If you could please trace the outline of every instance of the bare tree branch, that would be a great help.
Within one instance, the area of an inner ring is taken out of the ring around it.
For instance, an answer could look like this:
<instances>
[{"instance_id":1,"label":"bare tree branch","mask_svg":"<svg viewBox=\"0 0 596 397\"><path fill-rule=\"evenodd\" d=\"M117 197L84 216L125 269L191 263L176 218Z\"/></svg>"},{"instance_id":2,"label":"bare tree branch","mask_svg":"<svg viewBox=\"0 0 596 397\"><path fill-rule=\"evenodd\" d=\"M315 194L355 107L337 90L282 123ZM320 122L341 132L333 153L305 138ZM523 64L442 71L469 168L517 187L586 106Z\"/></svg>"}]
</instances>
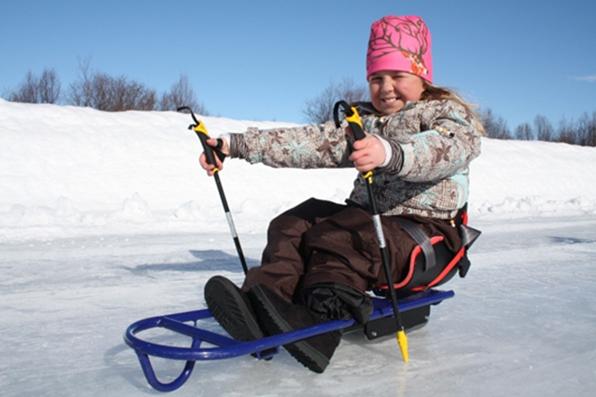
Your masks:
<instances>
[{"instance_id":1,"label":"bare tree branch","mask_svg":"<svg viewBox=\"0 0 596 397\"><path fill-rule=\"evenodd\" d=\"M515 138L519 140L534 140L534 133L530 124L526 122L525 122L517 126L515 133Z\"/></svg>"},{"instance_id":2,"label":"bare tree branch","mask_svg":"<svg viewBox=\"0 0 596 397\"><path fill-rule=\"evenodd\" d=\"M350 79L345 79L338 83L332 83L327 87L316 97L306 102L303 112L309 122L318 123L323 123L332 119L333 105L339 100L345 100L349 103L364 101L368 99L368 91L366 87L357 85Z\"/></svg>"},{"instance_id":3,"label":"bare tree branch","mask_svg":"<svg viewBox=\"0 0 596 397\"><path fill-rule=\"evenodd\" d=\"M36 77L31 71L28 71L24 80L16 90L9 94L8 99L13 102L34 103L56 103L59 98L60 92L60 82L54 69L44 69L40 78Z\"/></svg>"},{"instance_id":4,"label":"bare tree branch","mask_svg":"<svg viewBox=\"0 0 596 397\"><path fill-rule=\"evenodd\" d=\"M86 106L105 111L148 110L155 110L157 103L157 99L155 90L147 88L141 83L134 81L129 81L125 76L113 77L101 72L89 73L89 62L84 62L80 64L80 79L71 85L69 97L72 104L78 106Z\"/></svg>"},{"instance_id":5,"label":"bare tree branch","mask_svg":"<svg viewBox=\"0 0 596 397\"><path fill-rule=\"evenodd\" d=\"M487 137L497 139L513 139L512 135L507 125L507 122L501 117L495 116L491 109L486 109L479 112L482 122L484 126Z\"/></svg>"},{"instance_id":6,"label":"bare tree branch","mask_svg":"<svg viewBox=\"0 0 596 397\"><path fill-rule=\"evenodd\" d=\"M171 110L175 110L182 106L189 106L196 114L207 115L208 113L204 105L198 101L186 75L181 75L178 81L171 86L170 90L162 95L159 108L164 111Z\"/></svg>"}]
</instances>

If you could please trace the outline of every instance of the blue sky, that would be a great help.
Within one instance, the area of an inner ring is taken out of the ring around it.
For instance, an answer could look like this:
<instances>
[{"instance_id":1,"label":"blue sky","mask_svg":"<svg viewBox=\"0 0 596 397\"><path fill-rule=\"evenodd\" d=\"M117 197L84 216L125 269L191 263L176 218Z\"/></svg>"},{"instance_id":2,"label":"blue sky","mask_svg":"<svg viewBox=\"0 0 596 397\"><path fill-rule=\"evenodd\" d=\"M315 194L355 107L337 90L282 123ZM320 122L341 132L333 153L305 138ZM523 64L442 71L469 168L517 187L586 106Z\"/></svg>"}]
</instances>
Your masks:
<instances>
[{"instance_id":1,"label":"blue sky","mask_svg":"<svg viewBox=\"0 0 596 397\"><path fill-rule=\"evenodd\" d=\"M365 56L370 23L384 15L420 15L427 21L433 36L434 83L456 89L468 99L504 117L511 128L540 114L546 115L556 124L564 117L572 119L596 109L596 2L582 0L552 1L444 1L440 0L402 1L359 0L245 1L35 1L3 1L0 6L0 93L7 93L21 82L28 70L38 74L46 67L55 68L65 90L78 77L80 60L90 60L91 69L115 75L125 75L163 93L183 74L187 75L200 100L212 114L231 118L304 122L304 102L318 95L331 82L348 78L365 83Z\"/></svg>"}]
</instances>

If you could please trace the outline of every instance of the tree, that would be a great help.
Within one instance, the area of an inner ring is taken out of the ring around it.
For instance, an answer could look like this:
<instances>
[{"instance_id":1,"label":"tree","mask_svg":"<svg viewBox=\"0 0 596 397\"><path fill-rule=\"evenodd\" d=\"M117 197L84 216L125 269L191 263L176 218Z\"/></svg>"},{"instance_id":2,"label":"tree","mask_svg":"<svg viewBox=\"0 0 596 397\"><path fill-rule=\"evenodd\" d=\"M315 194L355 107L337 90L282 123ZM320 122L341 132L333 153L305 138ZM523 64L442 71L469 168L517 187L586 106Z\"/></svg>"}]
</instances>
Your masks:
<instances>
[{"instance_id":1,"label":"tree","mask_svg":"<svg viewBox=\"0 0 596 397\"><path fill-rule=\"evenodd\" d=\"M156 108L157 98L155 90L147 88L141 83L134 81L129 81L126 77L122 76L115 78L107 76L108 80L109 104L104 110L118 111L131 110L153 110Z\"/></svg>"},{"instance_id":2,"label":"tree","mask_svg":"<svg viewBox=\"0 0 596 397\"><path fill-rule=\"evenodd\" d=\"M37 80L31 71L28 71L25 77L25 79L16 90L11 93L8 98L9 100L14 102L33 103L37 103Z\"/></svg>"},{"instance_id":3,"label":"tree","mask_svg":"<svg viewBox=\"0 0 596 397\"><path fill-rule=\"evenodd\" d=\"M537 115L534 120L534 129L536 133L536 139L543 141L550 141L554 140L554 128L550 122L545 116L541 115Z\"/></svg>"},{"instance_id":4,"label":"tree","mask_svg":"<svg viewBox=\"0 0 596 397\"><path fill-rule=\"evenodd\" d=\"M585 146L596 146L596 112L592 112L591 116L588 115L588 113L583 113L579 120L577 124L577 128L578 144Z\"/></svg>"},{"instance_id":5,"label":"tree","mask_svg":"<svg viewBox=\"0 0 596 397\"><path fill-rule=\"evenodd\" d=\"M42 73L40 79L30 71L27 72L24 80L19 87L8 96L9 101L28 103L56 103L59 98L61 89L59 80L54 69L45 69Z\"/></svg>"},{"instance_id":6,"label":"tree","mask_svg":"<svg viewBox=\"0 0 596 397\"><path fill-rule=\"evenodd\" d=\"M531 127L529 123L525 122L517 126L515 133L515 138L521 140L533 140L534 138L534 134Z\"/></svg>"},{"instance_id":7,"label":"tree","mask_svg":"<svg viewBox=\"0 0 596 397\"><path fill-rule=\"evenodd\" d=\"M89 64L86 62L80 65L81 76L78 81L71 84L69 97L71 104L78 106L86 106L105 111L148 110L156 109L157 99L155 90L151 89L136 81L129 81L125 76L113 77L101 72L89 73Z\"/></svg>"},{"instance_id":8,"label":"tree","mask_svg":"<svg viewBox=\"0 0 596 397\"><path fill-rule=\"evenodd\" d=\"M175 110L182 106L190 106L196 114L207 115L208 113L203 104L198 101L194 92L188 81L188 77L185 75L181 75L178 81L171 86L170 90L162 95L160 102L160 109L165 111L170 110Z\"/></svg>"},{"instance_id":9,"label":"tree","mask_svg":"<svg viewBox=\"0 0 596 397\"><path fill-rule=\"evenodd\" d=\"M512 139L512 135L507 125L507 122L501 117L496 117L490 108L485 110L481 110L479 113L482 123L484 126L487 137L497 139Z\"/></svg>"},{"instance_id":10,"label":"tree","mask_svg":"<svg viewBox=\"0 0 596 397\"><path fill-rule=\"evenodd\" d=\"M558 141L561 142L571 144L577 144L578 142L577 131L574 127L572 122L568 121L565 117L559 122L558 135Z\"/></svg>"},{"instance_id":11,"label":"tree","mask_svg":"<svg viewBox=\"0 0 596 397\"><path fill-rule=\"evenodd\" d=\"M60 95L61 85L56 73L53 69L45 69L42 74L38 82L38 92L40 103L56 103Z\"/></svg>"},{"instance_id":12,"label":"tree","mask_svg":"<svg viewBox=\"0 0 596 397\"><path fill-rule=\"evenodd\" d=\"M303 112L309 122L318 123L323 123L332 119L333 105L339 100L345 100L349 103L368 100L368 91L366 87L357 85L350 79L345 79L338 83L332 83L327 87L316 97L306 102Z\"/></svg>"}]
</instances>

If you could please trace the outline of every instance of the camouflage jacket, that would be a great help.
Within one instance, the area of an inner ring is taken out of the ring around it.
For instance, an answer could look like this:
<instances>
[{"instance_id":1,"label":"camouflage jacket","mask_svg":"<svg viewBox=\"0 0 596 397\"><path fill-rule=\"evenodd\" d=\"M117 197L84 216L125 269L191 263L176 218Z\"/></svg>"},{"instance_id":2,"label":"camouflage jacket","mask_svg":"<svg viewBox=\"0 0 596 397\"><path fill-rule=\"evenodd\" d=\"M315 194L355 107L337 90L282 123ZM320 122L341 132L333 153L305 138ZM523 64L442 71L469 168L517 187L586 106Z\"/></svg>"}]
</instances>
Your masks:
<instances>
[{"instance_id":1,"label":"camouflage jacket","mask_svg":"<svg viewBox=\"0 0 596 397\"><path fill-rule=\"evenodd\" d=\"M409 102L397 113L384 116L369 114L362 117L365 132L383 137L391 146L393 154L402 152L403 156L393 155L388 164L375 170L373 188L379 210L385 215L411 214L442 219L451 219L467 201L469 184L468 165L480 152L480 133L477 128L478 121L466 111L463 106L452 100L430 100L426 101ZM265 130L250 128L243 134L230 134L230 153L232 157L243 158L252 163L260 162L275 167L315 168L326 167L351 167L349 144L343 127L336 128L332 121L324 124ZM368 199L366 183L361 177L357 177L349 199L368 208Z\"/></svg>"}]
</instances>

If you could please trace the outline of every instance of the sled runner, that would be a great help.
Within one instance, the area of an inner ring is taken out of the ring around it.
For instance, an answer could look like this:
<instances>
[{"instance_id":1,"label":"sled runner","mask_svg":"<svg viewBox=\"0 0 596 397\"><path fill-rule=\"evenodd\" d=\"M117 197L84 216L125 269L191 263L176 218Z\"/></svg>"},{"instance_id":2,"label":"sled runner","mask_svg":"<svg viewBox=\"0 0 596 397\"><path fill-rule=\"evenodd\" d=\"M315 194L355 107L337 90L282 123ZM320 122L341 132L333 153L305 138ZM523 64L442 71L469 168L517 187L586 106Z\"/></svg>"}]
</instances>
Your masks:
<instances>
[{"instance_id":1,"label":"sled runner","mask_svg":"<svg viewBox=\"0 0 596 397\"><path fill-rule=\"evenodd\" d=\"M192 373L196 361L226 359L251 354L258 359L270 359L279 352L281 346L320 334L338 330L348 332L362 329L368 340L395 333L392 304L388 299L373 297L374 310L368 323L362 327L353 320L340 320L330 321L309 327L252 341L245 342L232 339L227 334L215 332L203 327L217 324L208 309L185 312L142 319L130 325L125 332L124 341L135 350L144 374L149 384L157 390L166 392L176 390L184 384ZM403 325L408 329L419 327L427 322L431 305L435 305L455 295L453 291L428 290L399 300ZM150 356L186 361L184 368L178 377L169 383L159 381L150 360ZM140 338L140 332L159 328L190 338L190 347L183 347L161 344Z\"/></svg>"}]
</instances>

